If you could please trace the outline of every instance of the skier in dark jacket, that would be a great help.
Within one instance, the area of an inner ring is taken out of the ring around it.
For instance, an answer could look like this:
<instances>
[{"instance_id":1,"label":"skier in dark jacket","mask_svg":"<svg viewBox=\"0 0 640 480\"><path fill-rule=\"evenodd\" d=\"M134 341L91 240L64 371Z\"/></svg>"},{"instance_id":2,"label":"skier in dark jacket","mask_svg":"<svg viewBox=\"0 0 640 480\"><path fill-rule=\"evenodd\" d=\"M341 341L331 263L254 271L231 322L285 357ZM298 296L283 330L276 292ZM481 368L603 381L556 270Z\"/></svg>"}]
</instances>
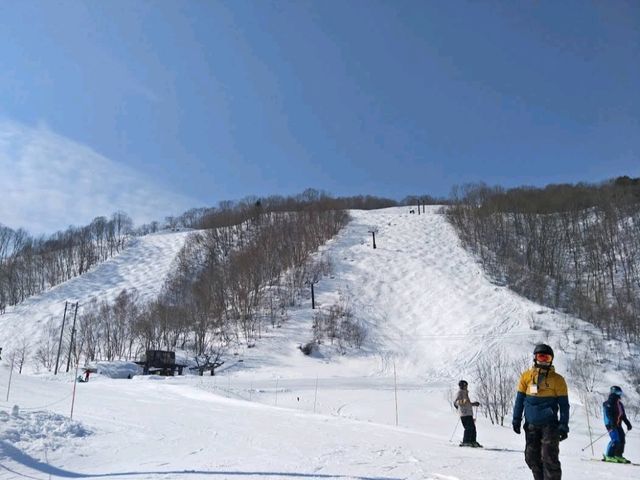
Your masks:
<instances>
[{"instance_id":1,"label":"skier in dark jacket","mask_svg":"<svg viewBox=\"0 0 640 480\"><path fill-rule=\"evenodd\" d=\"M632 426L626 415L624 407L620 399L623 393L619 386L612 386L610 389L610 394L607 400L603 404L603 419L611 440L608 445L604 458L605 461L617 463L630 463L630 461L623 457L625 446L625 433L622 427L623 422L627 425L627 430L631 430Z\"/></svg>"},{"instance_id":2,"label":"skier in dark jacket","mask_svg":"<svg viewBox=\"0 0 640 480\"><path fill-rule=\"evenodd\" d=\"M534 348L534 365L522 374L519 381L513 413L513 430L520 435L523 410L525 419L524 427L526 444L525 451L525 460L532 472L535 480L560 480L562 475L561 466L559 459L559 442L567 438L569 430L568 424L569 418L569 406L567 385L563 377L557 373L552 365L554 354L550 346L541 343ZM561 416L558 420L558 411Z\"/></svg>"},{"instance_id":3,"label":"skier in dark jacket","mask_svg":"<svg viewBox=\"0 0 640 480\"><path fill-rule=\"evenodd\" d=\"M468 391L468 382L461 379L458 385L460 389L454 402L454 407L458 410L462 424L464 428L463 440L460 446L479 447L483 446L477 442L476 437L477 434L473 414L473 407L476 407L480 405L478 401L472 402L470 401Z\"/></svg>"}]
</instances>

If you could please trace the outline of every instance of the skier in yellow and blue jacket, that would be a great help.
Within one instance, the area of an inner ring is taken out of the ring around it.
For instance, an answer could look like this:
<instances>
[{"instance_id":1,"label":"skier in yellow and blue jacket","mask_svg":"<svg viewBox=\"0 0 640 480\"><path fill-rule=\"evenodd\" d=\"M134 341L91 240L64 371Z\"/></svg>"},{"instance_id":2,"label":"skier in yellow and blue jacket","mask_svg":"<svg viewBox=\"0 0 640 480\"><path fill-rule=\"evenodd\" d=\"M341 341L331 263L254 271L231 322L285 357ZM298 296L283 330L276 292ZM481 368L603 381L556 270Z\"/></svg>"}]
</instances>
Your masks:
<instances>
[{"instance_id":1,"label":"skier in yellow and blue jacket","mask_svg":"<svg viewBox=\"0 0 640 480\"><path fill-rule=\"evenodd\" d=\"M559 458L559 442L567 438L569 431L568 423L569 419L569 406L567 385L563 377L557 373L552 365L554 354L552 348L544 343L534 347L534 365L520 376L513 413L513 430L520 435L523 411L525 420L524 426L526 443L525 452L525 460L532 472L535 480L561 480L562 473Z\"/></svg>"}]
</instances>

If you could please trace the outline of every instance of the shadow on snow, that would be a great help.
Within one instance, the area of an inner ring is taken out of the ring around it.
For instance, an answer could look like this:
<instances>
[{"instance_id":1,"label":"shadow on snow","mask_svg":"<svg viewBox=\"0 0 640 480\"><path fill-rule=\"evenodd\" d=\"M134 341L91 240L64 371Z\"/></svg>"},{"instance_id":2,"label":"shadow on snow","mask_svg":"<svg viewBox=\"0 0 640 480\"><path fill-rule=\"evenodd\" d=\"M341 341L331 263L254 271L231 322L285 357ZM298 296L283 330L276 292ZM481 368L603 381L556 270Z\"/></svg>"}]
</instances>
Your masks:
<instances>
[{"instance_id":1,"label":"shadow on snow","mask_svg":"<svg viewBox=\"0 0 640 480\"><path fill-rule=\"evenodd\" d=\"M203 475L246 476L276 476L284 478L325 478L329 479L350 478L362 480L402 480L395 477L370 477L349 475L309 473L242 471L220 471L188 470L160 471L140 471L105 473L80 473L58 468L34 458L18 449L5 441L0 441L0 458L9 458L29 468L49 475L66 478L91 478L148 475ZM15 475L25 478L37 479L37 477L17 472L0 462L0 468Z\"/></svg>"}]
</instances>

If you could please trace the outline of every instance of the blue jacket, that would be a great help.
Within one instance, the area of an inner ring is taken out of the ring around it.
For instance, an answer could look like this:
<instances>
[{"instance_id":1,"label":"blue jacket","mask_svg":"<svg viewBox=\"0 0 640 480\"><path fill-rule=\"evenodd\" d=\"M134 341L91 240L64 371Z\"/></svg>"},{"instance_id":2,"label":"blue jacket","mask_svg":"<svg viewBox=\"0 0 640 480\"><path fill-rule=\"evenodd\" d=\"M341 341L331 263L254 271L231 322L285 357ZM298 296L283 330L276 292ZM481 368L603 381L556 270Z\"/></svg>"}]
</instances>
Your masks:
<instances>
[{"instance_id":1,"label":"blue jacket","mask_svg":"<svg viewBox=\"0 0 640 480\"><path fill-rule=\"evenodd\" d=\"M553 366L544 369L534 365L533 367L523 373L520 378L517 391L513 413L513 423L520 425L523 411L526 423L538 426L545 425L562 425L568 432L569 411L568 390L564 378L556 372ZM561 415L558 420L558 411Z\"/></svg>"},{"instance_id":2,"label":"blue jacket","mask_svg":"<svg viewBox=\"0 0 640 480\"><path fill-rule=\"evenodd\" d=\"M632 426L626 415L624 407L618 396L614 394L610 394L608 400L603 403L603 419L606 427L610 430L621 426L622 422L626 424L628 429Z\"/></svg>"}]
</instances>

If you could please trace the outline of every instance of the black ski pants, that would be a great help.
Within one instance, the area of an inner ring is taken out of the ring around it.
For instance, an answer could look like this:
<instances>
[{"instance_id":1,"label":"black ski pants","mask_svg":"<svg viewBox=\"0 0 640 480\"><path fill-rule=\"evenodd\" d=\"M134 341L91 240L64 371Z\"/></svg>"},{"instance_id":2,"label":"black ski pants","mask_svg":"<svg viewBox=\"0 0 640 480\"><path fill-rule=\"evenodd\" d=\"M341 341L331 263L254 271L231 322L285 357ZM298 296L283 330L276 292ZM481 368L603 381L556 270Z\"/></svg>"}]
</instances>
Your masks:
<instances>
[{"instance_id":1,"label":"black ski pants","mask_svg":"<svg viewBox=\"0 0 640 480\"><path fill-rule=\"evenodd\" d=\"M477 433L476 431L475 422L472 416L461 416L461 421L464 428L463 443L471 443L476 442L476 437Z\"/></svg>"},{"instance_id":2,"label":"black ski pants","mask_svg":"<svg viewBox=\"0 0 640 480\"><path fill-rule=\"evenodd\" d=\"M525 454L525 460L532 472L535 480L561 480L562 473L559 458L559 435L556 425L548 425L536 426L525 423L525 437L526 441Z\"/></svg>"}]
</instances>

